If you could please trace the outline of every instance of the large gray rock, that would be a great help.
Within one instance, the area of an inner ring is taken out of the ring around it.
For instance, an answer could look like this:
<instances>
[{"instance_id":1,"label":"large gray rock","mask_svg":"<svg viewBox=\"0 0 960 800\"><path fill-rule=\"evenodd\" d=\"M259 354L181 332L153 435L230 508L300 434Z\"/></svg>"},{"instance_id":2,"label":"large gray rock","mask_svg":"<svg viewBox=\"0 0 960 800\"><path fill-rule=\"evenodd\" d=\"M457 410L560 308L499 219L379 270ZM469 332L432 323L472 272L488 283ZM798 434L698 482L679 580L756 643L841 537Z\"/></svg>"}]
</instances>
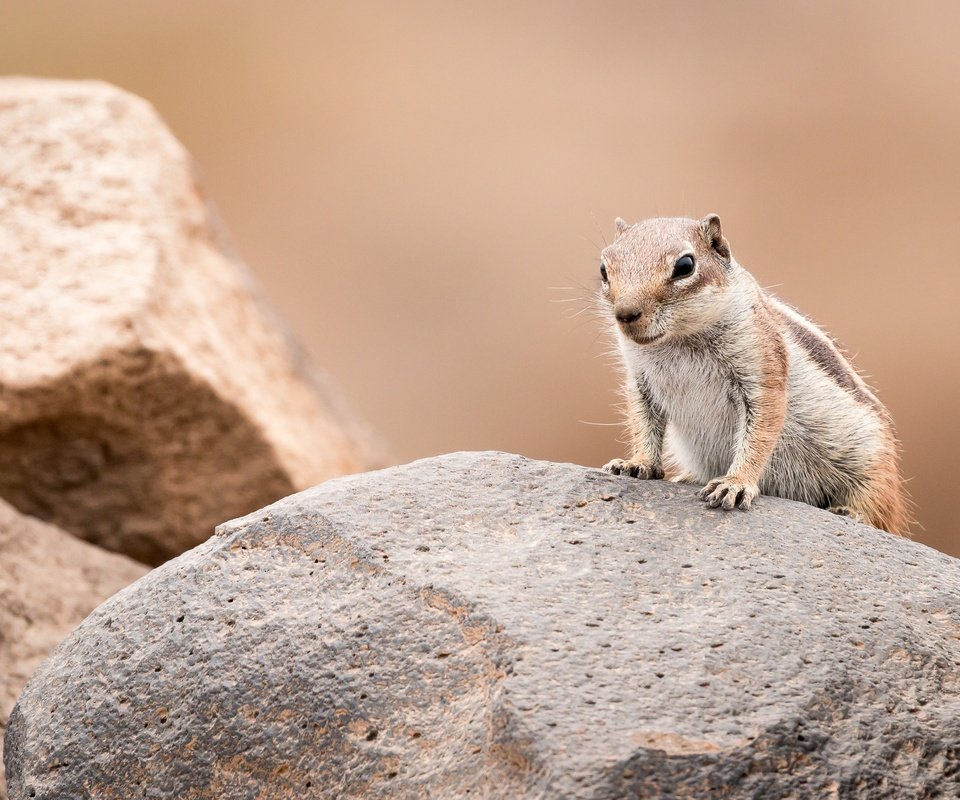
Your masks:
<instances>
[{"instance_id":1,"label":"large gray rock","mask_svg":"<svg viewBox=\"0 0 960 800\"><path fill-rule=\"evenodd\" d=\"M205 540L216 524L333 476L383 465L378 447L326 379L311 370L283 327L263 304L248 270L239 262L204 197L191 157L145 101L104 83L0 79L0 407L0 495L21 510L104 547L154 565Z\"/></svg>"},{"instance_id":2,"label":"large gray rock","mask_svg":"<svg viewBox=\"0 0 960 800\"><path fill-rule=\"evenodd\" d=\"M947 797L960 792L960 564L923 546L796 503L762 497L750 513L711 511L695 499L692 487L615 477L590 469L488 453L450 455L384 471L334 480L220 528L213 539L145 577L94 612L31 680L10 720L6 758L11 797L358 798L480 797L521 798L707 797Z\"/></svg>"}]
</instances>

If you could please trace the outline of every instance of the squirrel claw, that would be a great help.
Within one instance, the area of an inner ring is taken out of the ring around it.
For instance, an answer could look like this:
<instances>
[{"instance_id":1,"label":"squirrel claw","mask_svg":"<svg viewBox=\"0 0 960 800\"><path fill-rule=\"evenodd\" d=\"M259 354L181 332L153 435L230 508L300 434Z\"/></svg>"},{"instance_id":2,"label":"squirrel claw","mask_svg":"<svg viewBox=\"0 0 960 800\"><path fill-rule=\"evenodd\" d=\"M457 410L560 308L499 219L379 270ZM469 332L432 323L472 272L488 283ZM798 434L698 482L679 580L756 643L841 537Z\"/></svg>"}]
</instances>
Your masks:
<instances>
[{"instance_id":1,"label":"squirrel claw","mask_svg":"<svg viewBox=\"0 0 960 800\"><path fill-rule=\"evenodd\" d=\"M639 462L635 462L622 459L614 459L602 467L603 471L616 475L628 476L640 479L663 479L664 473L660 467Z\"/></svg>"},{"instance_id":2,"label":"squirrel claw","mask_svg":"<svg viewBox=\"0 0 960 800\"><path fill-rule=\"evenodd\" d=\"M712 479L708 484L698 491L697 496L713 508L721 507L726 510L731 510L736 507L742 510L748 510L752 502L759 494L759 487L755 484L749 484L732 476Z\"/></svg>"}]
</instances>

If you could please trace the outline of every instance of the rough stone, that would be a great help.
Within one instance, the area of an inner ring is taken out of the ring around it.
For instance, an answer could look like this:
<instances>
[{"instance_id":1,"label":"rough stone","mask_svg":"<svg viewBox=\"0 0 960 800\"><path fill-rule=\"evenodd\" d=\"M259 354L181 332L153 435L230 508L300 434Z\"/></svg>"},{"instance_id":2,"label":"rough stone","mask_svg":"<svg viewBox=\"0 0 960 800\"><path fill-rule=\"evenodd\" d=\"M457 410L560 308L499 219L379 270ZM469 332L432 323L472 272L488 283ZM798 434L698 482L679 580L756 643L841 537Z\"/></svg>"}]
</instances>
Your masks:
<instances>
[{"instance_id":1,"label":"rough stone","mask_svg":"<svg viewBox=\"0 0 960 800\"><path fill-rule=\"evenodd\" d=\"M12 797L347 798L607 798L954 797L960 788L960 562L910 541L794 502L761 497L750 513L708 510L689 487L613 476L591 469L485 453L449 455L375 473L336 479L219 528L216 537L155 571L93 613L31 680L10 720L6 758Z\"/></svg>"},{"instance_id":2,"label":"rough stone","mask_svg":"<svg viewBox=\"0 0 960 800\"><path fill-rule=\"evenodd\" d=\"M199 187L191 159L147 102L102 83L5 79L0 81L0 354L0 494L19 508L98 544L153 564L205 540L216 524L335 475L383 464L375 443L323 377L313 373L283 327L263 305L248 271L238 262Z\"/></svg>"},{"instance_id":3,"label":"rough stone","mask_svg":"<svg viewBox=\"0 0 960 800\"><path fill-rule=\"evenodd\" d=\"M0 735L5 729L7 720L16 698L32 673L53 648L102 601L147 572L147 567L79 540L53 526L20 514L0 499ZM0 799L5 797L3 778L0 774Z\"/></svg>"}]
</instances>

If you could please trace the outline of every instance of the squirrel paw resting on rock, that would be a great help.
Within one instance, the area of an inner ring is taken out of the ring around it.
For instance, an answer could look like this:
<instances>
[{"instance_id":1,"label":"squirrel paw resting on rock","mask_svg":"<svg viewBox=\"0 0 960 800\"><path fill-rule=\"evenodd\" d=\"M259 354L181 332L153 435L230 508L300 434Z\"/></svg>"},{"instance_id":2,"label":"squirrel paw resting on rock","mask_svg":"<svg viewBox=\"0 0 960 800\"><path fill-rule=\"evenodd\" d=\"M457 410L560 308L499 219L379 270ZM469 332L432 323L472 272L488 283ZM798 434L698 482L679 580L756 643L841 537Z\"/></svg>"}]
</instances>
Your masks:
<instances>
[{"instance_id":1,"label":"squirrel paw resting on rock","mask_svg":"<svg viewBox=\"0 0 960 800\"><path fill-rule=\"evenodd\" d=\"M600 254L600 297L613 326L623 366L630 458L613 460L603 468L610 473L645 479L662 479L665 450L681 472L680 481L706 484L697 495L711 507L748 509L759 493L789 498L852 517L891 532L906 533L910 521L898 466L898 447L890 415L832 339L809 320L764 290L733 257L716 214L698 220L679 218L650 219L631 225L618 218L616 240Z\"/></svg>"}]
</instances>

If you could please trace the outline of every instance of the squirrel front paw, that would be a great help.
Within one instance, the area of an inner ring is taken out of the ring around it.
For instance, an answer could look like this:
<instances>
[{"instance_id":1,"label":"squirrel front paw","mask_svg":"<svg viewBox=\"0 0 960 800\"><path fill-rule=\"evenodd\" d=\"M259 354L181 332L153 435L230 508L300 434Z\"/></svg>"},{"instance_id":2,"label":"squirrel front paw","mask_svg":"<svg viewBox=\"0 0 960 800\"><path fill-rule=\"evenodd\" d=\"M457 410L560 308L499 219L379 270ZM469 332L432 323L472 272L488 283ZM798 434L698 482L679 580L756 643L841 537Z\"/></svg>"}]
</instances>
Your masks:
<instances>
[{"instance_id":1,"label":"squirrel front paw","mask_svg":"<svg viewBox=\"0 0 960 800\"><path fill-rule=\"evenodd\" d=\"M755 484L745 482L736 476L724 476L710 481L698 492L697 496L713 508L720 507L727 510L737 507L743 510L748 510L752 502L759 494L759 487Z\"/></svg>"},{"instance_id":2,"label":"squirrel front paw","mask_svg":"<svg viewBox=\"0 0 960 800\"><path fill-rule=\"evenodd\" d=\"M601 468L605 471L617 475L629 476L640 479L662 479L664 475L663 469L657 465L651 465L640 462L618 459L613 459Z\"/></svg>"}]
</instances>

